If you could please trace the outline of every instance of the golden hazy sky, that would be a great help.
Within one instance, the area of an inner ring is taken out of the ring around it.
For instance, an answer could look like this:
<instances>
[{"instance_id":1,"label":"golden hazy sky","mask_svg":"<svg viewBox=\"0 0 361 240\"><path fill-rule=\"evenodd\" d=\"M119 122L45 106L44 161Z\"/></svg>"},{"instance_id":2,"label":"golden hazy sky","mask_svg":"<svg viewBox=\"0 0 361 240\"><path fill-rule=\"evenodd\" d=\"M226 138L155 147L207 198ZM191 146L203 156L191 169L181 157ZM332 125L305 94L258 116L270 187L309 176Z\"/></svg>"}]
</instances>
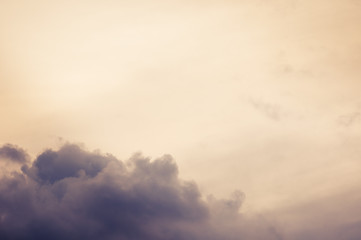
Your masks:
<instances>
[{"instance_id":1,"label":"golden hazy sky","mask_svg":"<svg viewBox=\"0 0 361 240\"><path fill-rule=\"evenodd\" d=\"M46 147L55 147L65 141L83 143L87 148L110 152L123 159L138 151L154 158L168 152L174 156L180 168L180 176L198 181L202 191L222 196L236 189L244 191L247 197L245 209L256 211L298 211L331 198L342 203L343 195L352 196L350 206L359 200L361 162L361 79L361 2L356 0L315 0L175 1L110 1L44 1L40 0L22 1L0 0L0 144L8 142L22 146L35 156Z\"/></svg>"}]
</instances>

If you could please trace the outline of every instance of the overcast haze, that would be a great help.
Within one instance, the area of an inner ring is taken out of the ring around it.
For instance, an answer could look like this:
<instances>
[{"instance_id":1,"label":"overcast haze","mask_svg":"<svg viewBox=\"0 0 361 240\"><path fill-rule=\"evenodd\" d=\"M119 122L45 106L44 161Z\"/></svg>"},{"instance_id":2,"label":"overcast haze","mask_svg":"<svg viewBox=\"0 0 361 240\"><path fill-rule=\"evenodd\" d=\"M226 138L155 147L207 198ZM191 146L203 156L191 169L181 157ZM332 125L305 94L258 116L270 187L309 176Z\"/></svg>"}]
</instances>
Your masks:
<instances>
[{"instance_id":1,"label":"overcast haze","mask_svg":"<svg viewBox=\"0 0 361 240\"><path fill-rule=\"evenodd\" d=\"M41 188L45 184L25 170L19 170L21 165L36 169L32 163L49 148L65 153L69 143L80 145L83 153L105 157L108 152L114 157L96 171L103 174L112 160L127 162L137 151L153 160L169 153L176 163L179 179L170 188L181 189L179 181L195 181L200 198L178 209L207 209L211 216L218 216L207 197L210 193L217 199L227 199L237 189L245 196L238 214L254 219L246 221L250 229L277 229L273 231L259 230L271 239L360 239L361 215L359 204L361 197L361 81L361 2L353 0L312 0L176 1L110 1L40 1L14 1L0 0L0 154L1 174L9 177L10 172L17 169L23 177L35 182L23 189ZM228 228L222 226L218 232L220 239L227 239L223 233L229 231L235 238L228 234L228 239L242 239L240 235L251 236L245 231L235 231L233 226ZM185 226L187 234L195 239L207 239ZM100 177L90 174L93 182L104 184ZM0 237L9 235L0 226ZM137 235L151 239L159 235ZM77 155L68 161L80 162ZM133 239L134 235L126 235L123 239ZM206 215L199 214L199 219L207 219ZM79 226L87 225L79 219ZM78 232L74 236L85 236Z\"/></svg>"}]
</instances>

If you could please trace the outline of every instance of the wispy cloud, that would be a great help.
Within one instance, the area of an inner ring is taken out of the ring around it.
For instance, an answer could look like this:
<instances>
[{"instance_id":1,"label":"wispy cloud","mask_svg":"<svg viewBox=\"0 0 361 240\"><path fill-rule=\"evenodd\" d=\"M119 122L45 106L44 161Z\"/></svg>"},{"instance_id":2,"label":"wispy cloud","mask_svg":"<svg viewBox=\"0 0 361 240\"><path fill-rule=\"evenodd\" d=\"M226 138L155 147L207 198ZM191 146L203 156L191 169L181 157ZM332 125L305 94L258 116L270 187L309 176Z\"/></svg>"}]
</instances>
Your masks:
<instances>
[{"instance_id":1,"label":"wispy cloud","mask_svg":"<svg viewBox=\"0 0 361 240\"><path fill-rule=\"evenodd\" d=\"M258 99L249 98L249 102L254 108L267 117L273 120L278 121L282 119L283 113L280 106L277 104L268 103L268 102Z\"/></svg>"},{"instance_id":2,"label":"wispy cloud","mask_svg":"<svg viewBox=\"0 0 361 240\"><path fill-rule=\"evenodd\" d=\"M357 111L355 112L343 115L341 115L338 119L338 123L343 126L348 127L353 125L361 121L361 115L360 111Z\"/></svg>"}]
</instances>

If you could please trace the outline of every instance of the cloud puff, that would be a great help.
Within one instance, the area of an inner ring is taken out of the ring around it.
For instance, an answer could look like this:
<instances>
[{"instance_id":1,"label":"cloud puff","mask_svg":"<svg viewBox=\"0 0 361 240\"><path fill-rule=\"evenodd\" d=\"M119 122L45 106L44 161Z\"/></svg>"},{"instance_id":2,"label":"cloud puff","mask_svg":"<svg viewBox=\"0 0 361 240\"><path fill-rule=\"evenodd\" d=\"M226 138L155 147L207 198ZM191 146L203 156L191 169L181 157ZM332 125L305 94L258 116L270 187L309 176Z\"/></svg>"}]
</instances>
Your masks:
<instances>
[{"instance_id":1,"label":"cloud puff","mask_svg":"<svg viewBox=\"0 0 361 240\"><path fill-rule=\"evenodd\" d=\"M11 145L1 148L4 156L12 161L24 163L19 171L15 171L0 178L0 240L47 239L64 239L147 240L262 240L341 239L360 239L360 221L358 207L360 195L342 194L333 197L331 202L328 198L313 201L309 204L280 209L276 216L265 215L261 216L244 214L239 211L246 196L238 190L227 199L218 199L212 196L203 196L194 182L184 181L179 178L177 165L169 154L154 160L136 154L126 161L122 162L113 156L87 151L76 145L68 144L57 150L45 150L33 162L15 160L28 158L25 151ZM3 149L17 150L17 154L7 150ZM334 214L339 218L333 218Z\"/></svg>"},{"instance_id":2,"label":"cloud puff","mask_svg":"<svg viewBox=\"0 0 361 240\"><path fill-rule=\"evenodd\" d=\"M22 149L14 145L8 144L1 146L0 149L0 159L4 159L9 160L16 163L25 164L28 160L28 154Z\"/></svg>"},{"instance_id":3,"label":"cloud puff","mask_svg":"<svg viewBox=\"0 0 361 240\"><path fill-rule=\"evenodd\" d=\"M213 197L204 200L201 195L195 183L179 180L178 175L178 169L171 156L167 155L152 161L137 154L126 162L122 162L111 155L104 155L85 151L78 146L67 144L57 151L47 150L40 154L31 165L24 164L21 172L15 172L10 176L2 177L0 184L0 239L85 239L150 240L155 239L159 240L172 239L176 240L257 239L280 239L273 229L259 221L246 220L238 212L243 200L244 196L241 192L236 192L230 199L218 200Z\"/></svg>"}]
</instances>

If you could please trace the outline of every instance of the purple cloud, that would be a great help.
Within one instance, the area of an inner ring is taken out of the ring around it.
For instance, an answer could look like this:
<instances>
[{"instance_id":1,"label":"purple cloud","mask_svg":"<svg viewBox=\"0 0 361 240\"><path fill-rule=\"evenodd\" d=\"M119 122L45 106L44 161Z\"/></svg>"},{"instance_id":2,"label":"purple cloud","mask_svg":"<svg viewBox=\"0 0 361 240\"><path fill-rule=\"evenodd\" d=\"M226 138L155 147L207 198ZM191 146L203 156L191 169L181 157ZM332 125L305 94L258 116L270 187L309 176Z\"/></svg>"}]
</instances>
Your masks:
<instances>
[{"instance_id":1,"label":"purple cloud","mask_svg":"<svg viewBox=\"0 0 361 240\"><path fill-rule=\"evenodd\" d=\"M238 211L245 195L237 191L231 199L220 200L210 197L204 201L195 183L184 181L178 178L178 169L171 156L167 155L152 161L138 154L133 156L128 162L123 163L111 155L103 155L86 151L75 145L65 145L59 151L47 150L40 154L31 165L24 164L21 172L14 173L10 176L3 177L0 182L0 239L81 239L158 240L195 240L270 239L280 239L268 225L261 222L255 224L248 222L242 224L242 218Z\"/></svg>"}]
</instances>

